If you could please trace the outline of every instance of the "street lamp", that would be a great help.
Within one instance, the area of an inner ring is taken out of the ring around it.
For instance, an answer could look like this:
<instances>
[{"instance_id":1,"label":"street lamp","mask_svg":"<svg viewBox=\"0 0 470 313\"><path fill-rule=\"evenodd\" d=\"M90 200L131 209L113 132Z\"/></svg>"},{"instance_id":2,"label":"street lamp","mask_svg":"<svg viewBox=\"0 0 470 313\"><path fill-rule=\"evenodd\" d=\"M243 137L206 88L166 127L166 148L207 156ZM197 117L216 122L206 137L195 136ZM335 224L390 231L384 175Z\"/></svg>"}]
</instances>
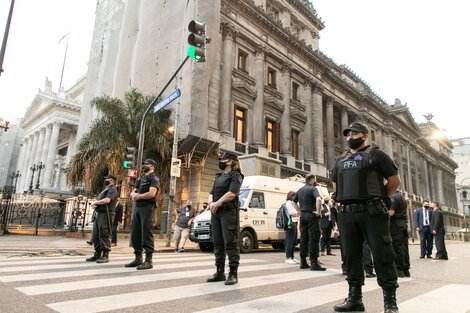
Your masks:
<instances>
[{"instance_id":1,"label":"street lamp","mask_svg":"<svg viewBox=\"0 0 470 313\"><path fill-rule=\"evenodd\" d=\"M31 172L32 170L31 182L30 180L29 191L28 189L29 194L33 194L33 188L34 174L36 170L37 172L37 168L35 164L32 164L34 165L30 167Z\"/></svg>"},{"instance_id":2,"label":"street lamp","mask_svg":"<svg viewBox=\"0 0 470 313\"><path fill-rule=\"evenodd\" d=\"M39 171L37 180L36 184L35 189L39 189L40 178L41 174L41 170L44 169L45 165L41 163L43 162L41 161L39 165L38 163L36 170L38 170Z\"/></svg>"},{"instance_id":3,"label":"street lamp","mask_svg":"<svg viewBox=\"0 0 470 313\"><path fill-rule=\"evenodd\" d=\"M18 178L22 176L21 175L18 169L15 174L15 172L14 172L9 175L9 176L11 179L11 185L13 188L13 193L16 193L16 189ZM15 181L14 185L13 183L13 178Z\"/></svg>"}]
</instances>

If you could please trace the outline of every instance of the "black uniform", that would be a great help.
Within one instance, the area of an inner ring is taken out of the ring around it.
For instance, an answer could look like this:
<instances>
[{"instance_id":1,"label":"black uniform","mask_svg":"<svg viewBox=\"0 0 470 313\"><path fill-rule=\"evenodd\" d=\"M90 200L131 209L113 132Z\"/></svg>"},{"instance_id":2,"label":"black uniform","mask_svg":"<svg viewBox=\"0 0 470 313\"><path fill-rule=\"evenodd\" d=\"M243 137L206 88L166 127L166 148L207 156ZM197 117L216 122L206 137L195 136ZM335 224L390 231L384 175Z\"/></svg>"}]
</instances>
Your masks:
<instances>
[{"instance_id":1,"label":"black uniform","mask_svg":"<svg viewBox=\"0 0 470 313\"><path fill-rule=\"evenodd\" d=\"M448 260L448 256L445 244L445 231L444 220L441 208L439 208L434 210L431 221L432 225L432 231L436 232L435 236L436 254L435 259Z\"/></svg>"},{"instance_id":2,"label":"black uniform","mask_svg":"<svg viewBox=\"0 0 470 313\"><path fill-rule=\"evenodd\" d=\"M362 286L364 282L364 273L362 261L363 244L365 239L369 244L374 258L375 267L378 278L378 284L385 289L394 289L398 287L394 261L395 256L389 231L388 205L386 201L387 195L382 179L397 175L397 167L387 154L375 147L367 146L353 154L349 150L337 159L332 175L332 180L336 185L336 201L342 204L342 216L340 220L341 235L344 246L345 259L347 274L347 279L350 286Z\"/></svg>"},{"instance_id":3,"label":"black uniform","mask_svg":"<svg viewBox=\"0 0 470 313\"><path fill-rule=\"evenodd\" d=\"M312 264L316 264L319 256L319 251L320 229L319 222L320 216L315 215L316 209L316 200L320 195L318 189L309 183L307 183L298 190L293 199L294 202L298 203L301 209L300 224L300 256L302 260L309 256Z\"/></svg>"},{"instance_id":4,"label":"black uniform","mask_svg":"<svg viewBox=\"0 0 470 313\"><path fill-rule=\"evenodd\" d=\"M211 229L214 246L215 262L217 268L223 268L225 263L225 254L227 254L230 267L238 267L240 258L239 243L240 224L239 217L239 208L238 197L236 197L230 202L225 204L218 208L217 212L212 214L211 219ZM226 192L232 192L238 195L243 181L243 175L237 171L233 171L229 173L217 173L211 193L213 196L213 202L218 201Z\"/></svg>"},{"instance_id":5,"label":"black uniform","mask_svg":"<svg viewBox=\"0 0 470 313\"><path fill-rule=\"evenodd\" d=\"M116 206L115 211L115 215L113 220L112 229L112 237L111 242L113 243L117 243L117 229L119 224L122 223L123 206L122 205L118 203Z\"/></svg>"},{"instance_id":6,"label":"black uniform","mask_svg":"<svg viewBox=\"0 0 470 313\"><path fill-rule=\"evenodd\" d=\"M92 237L92 241L94 245L95 254L102 252L109 252L111 249L110 237L111 235L111 223L114 218L115 210L116 205L118 200L118 194L117 189L113 186L108 187L99 194L96 199L101 200L105 198L112 199L109 203L105 205L99 205L94 209L97 213L93 226Z\"/></svg>"},{"instance_id":7,"label":"black uniform","mask_svg":"<svg viewBox=\"0 0 470 313\"><path fill-rule=\"evenodd\" d=\"M403 195L397 191L391 198L391 209L395 210L395 214L390 217L390 232L392 239L393 246L395 254L395 264L398 276L400 277L409 276L410 260L409 262L408 242L407 219L407 204Z\"/></svg>"},{"instance_id":8,"label":"black uniform","mask_svg":"<svg viewBox=\"0 0 470 313\"><path fill-rule=\"evenodd\" d=\"M145 250L146 255L152 255L154 251L154 244L153 229L155 220L156 200L155 198L136 200L135 207L132 216L132 225L131 242L135 255L141 255L144 250ZM159 189L160 184L159 179L153 172L145 176L138 180L135 187L138 193L142 194L146 193L150 190L150 186Z\"/></svg>"}]
</instances>

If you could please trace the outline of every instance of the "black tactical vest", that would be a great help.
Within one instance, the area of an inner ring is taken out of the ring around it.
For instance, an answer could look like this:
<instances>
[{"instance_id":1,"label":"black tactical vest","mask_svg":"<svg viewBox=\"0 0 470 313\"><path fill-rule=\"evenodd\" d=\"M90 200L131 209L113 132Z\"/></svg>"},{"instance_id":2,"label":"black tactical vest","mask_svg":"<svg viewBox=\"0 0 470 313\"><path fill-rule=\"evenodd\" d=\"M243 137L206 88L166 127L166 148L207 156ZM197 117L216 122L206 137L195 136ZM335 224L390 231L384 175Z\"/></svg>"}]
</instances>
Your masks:
<instances>
[{"instance_id":1,"label":"black tactical vest","mask_svg":"<svg viewBox=\"0 0 470 313\"><path fill-rule=\"evenodd\" d=\"M213 202L218 201L223 195L229 191L230 186L232 179L232 175L237 174L239 173L235 171L233 171L229 173L224 173L226 172L216 174L214 185ZM233 201L237 201L239 197L235 197Z\"/></svg>"},{"instance_id":2,"label":"black tactical vest","mask_svg":"<svg viewBox=\"0 0 470 313\"><path fill-rule=\"evenodd\" d=\"M316 211L316 199L313 195L314 191L317 188L309 184L305 184L304 186L300 188L297 192L297 197L300 203L300 207L302 212L309 212Z\"/></svg>"},{"instance_id":3,"label":"black tactical vest","mask_svg":"<svg viewBox=\"0 0 470 313\"><path fill-rule=\"evenodd\" d=\"M377 147L369 147L364 150L352 154L349 150L338 159L337 164L337 186L336 201L361 201L376 197L385 198L387 195L383 181L384 179L379 170L376 164L372 164L372 156Z\"/></svg>"}]
</instances>

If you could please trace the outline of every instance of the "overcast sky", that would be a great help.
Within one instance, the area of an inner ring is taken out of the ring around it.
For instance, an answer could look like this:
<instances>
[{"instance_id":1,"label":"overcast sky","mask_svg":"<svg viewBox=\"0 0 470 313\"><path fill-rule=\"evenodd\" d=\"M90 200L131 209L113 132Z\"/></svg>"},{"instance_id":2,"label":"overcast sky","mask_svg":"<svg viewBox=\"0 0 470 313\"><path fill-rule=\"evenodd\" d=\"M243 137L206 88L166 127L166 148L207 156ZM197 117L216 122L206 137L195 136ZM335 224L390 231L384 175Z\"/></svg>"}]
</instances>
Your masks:
<instances>
[{"instance_id":1,"label":"overcast sky","mask_svg":"<svg viewBox=\"0 0 470 313\"><path fill-rule=\"evenodd\" d=\"M370 85L375 92L391 105L397 97L407 104L417 122L424 122L423 114L431 113L435 115L434 122L440 127L447 130L449 137L456 138L470 136L469 120L470 102L468 95L470 66L470 43L469 39L470 21L470 0L397 0L393 1L377 0L312 0L313 5L327 26L320 34L320 49L339 64L345 64ZM67 88L85 74L94 23L96 0L16 0L15 8L3 67L5 71L0 77L0 115L14 121L12 117L21 117L33 99L39 88L43 89L46 75L52 82L54 91L58 89L65 48L65 40L58 44L60 38L70 30L70 39L63 84ZM2 34L11 0L2 0L0 4L0 34Z\"/></svg>"}]
</instances>

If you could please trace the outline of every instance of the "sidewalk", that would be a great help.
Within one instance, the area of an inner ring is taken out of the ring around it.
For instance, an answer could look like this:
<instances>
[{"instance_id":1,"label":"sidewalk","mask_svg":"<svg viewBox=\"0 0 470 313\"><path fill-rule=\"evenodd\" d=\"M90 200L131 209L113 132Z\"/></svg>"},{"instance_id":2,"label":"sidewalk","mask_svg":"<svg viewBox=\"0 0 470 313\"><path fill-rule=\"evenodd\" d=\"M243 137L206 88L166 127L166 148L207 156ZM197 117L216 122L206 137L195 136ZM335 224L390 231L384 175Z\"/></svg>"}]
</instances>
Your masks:
<instances>
[{"instance_id":1,"label":"sidewalk","mask_svg":"<svg viewBox=\"0 0 470 313\"><path fill-rule=\"evenodd\" d=\"M60 236L40 236L18 235L6 235L0 237L0 257L25 256L31 256L72 255L88 255L93 253L93 247L85 242L89 239L77 238L68 238ZM117 246L113 247L111 254L133 254L133 249L129 245L129 239L124 239L118 238ZM158 239L155 235L155 247L156 253L167 252L174 252L174 242L171 242L170 248L166 246L166 239ZM199 246L188 239L185 245L185 251L199 251Z\"/></svg>"}]
</instances>

